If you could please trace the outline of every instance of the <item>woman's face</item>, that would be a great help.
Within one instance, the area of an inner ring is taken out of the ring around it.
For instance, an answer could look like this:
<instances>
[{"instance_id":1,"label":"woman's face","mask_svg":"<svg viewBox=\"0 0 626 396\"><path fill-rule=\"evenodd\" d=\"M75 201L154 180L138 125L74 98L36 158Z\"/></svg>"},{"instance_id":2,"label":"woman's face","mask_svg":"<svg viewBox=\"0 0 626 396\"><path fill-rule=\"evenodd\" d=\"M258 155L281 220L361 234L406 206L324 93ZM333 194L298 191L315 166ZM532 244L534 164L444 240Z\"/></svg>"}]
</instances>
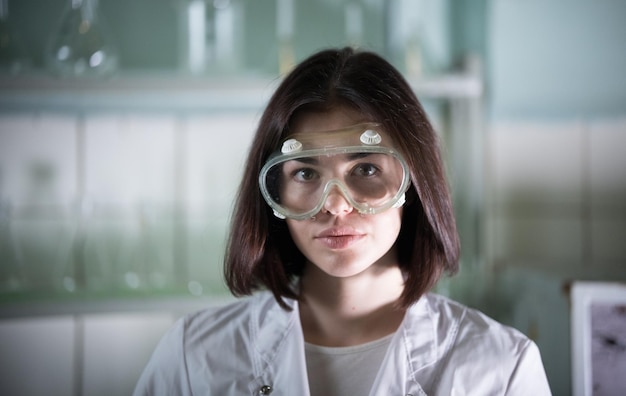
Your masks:
<instances>
[{"instance_id":1,"label":"woman's face","mask_svg":"<svg viewBox=\"0 0 626 396\"><path fill-rule=\"evenodd\" d=\"M311 219L303 220L286 219L290 233L296 245L309 262L328 275L335 277L350 277L366 271L397 264L397 256L394 244L400 232L402 208L392 208L376 215L361 215L354 209L336 187L329 194L321 211ZM305 133L339 129L368 121L359 113L347 108L340 107L328 112L313 112L300 114L293 122L292 133Z\"/></svg>"}]
</instances>

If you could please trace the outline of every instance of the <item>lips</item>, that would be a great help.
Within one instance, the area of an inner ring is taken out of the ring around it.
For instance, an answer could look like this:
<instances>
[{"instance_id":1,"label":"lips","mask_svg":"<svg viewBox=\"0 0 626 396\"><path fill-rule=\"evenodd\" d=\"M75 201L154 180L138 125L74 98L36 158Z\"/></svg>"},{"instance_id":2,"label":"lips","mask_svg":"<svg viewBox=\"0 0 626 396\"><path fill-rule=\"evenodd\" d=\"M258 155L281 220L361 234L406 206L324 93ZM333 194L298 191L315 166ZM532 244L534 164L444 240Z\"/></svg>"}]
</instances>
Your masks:
<instances>
[{"instance_id":1,"label":"lips","mask_svg":"<svg viewBox=\"0 0 626 396\"><path fill-rule=\"evenodd\" d=\"M331 249L344 249L359 241L365 237L366 235L352 228L346 227L334 228L324 230L314 238L325 246Z\"/></svg>"}]
</instances>

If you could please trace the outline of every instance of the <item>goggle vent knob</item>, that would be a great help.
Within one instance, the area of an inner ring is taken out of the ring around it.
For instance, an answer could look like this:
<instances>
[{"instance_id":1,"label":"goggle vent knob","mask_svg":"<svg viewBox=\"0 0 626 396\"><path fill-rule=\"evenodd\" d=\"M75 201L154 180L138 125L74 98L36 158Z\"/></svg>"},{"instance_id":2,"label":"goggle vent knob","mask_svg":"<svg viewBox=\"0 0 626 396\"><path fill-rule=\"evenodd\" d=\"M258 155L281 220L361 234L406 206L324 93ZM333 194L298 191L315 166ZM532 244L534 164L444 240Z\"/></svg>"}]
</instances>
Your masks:
<instances>
[{"instance_id":1,"label":"goggle vent knob","mask_svg":"<svg viewBox=\"0 0 626 396\"><path fill-rule=\"evenodd\" d=\"M281 152L284 154L298 152L302 150L302 143L295 139L287 139L283 144L281 148Z\"/></svg>"},{"instance_id":2,"label":"goggle vent knob","mask_svg":"<svg viewBox=\"0 0 626 396\"><path fill-rule=\"evenodd\" d=\"M379 144L382 140L382 139L379 133L373 130L367 130L361 134L360 139L361 142L366 145L375 145Z\"/></svg>"}]
</instances>

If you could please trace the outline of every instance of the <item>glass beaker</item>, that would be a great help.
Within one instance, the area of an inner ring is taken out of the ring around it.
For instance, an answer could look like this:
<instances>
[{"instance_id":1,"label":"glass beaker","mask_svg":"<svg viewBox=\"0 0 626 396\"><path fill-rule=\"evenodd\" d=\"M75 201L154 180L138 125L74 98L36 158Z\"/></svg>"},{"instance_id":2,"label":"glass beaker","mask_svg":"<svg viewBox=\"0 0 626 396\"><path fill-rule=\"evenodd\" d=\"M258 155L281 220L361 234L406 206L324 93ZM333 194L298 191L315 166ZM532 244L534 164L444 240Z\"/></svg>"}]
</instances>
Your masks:
<instances>
[{"instance_id":1,"label":"glass beaker","mask_svg":"<svg viewBox=\"0 0 626 396\"><path fill-rule=\"evenodd\" d=\"M74 77L91 76L109 76L116 72L118 65L118 52L102 18L98 14L98 0L71 0L70 4L63 14L57 29L52 35L47 47L45 57L48 68L57 75Z\"/></svg>"}]
</instances>

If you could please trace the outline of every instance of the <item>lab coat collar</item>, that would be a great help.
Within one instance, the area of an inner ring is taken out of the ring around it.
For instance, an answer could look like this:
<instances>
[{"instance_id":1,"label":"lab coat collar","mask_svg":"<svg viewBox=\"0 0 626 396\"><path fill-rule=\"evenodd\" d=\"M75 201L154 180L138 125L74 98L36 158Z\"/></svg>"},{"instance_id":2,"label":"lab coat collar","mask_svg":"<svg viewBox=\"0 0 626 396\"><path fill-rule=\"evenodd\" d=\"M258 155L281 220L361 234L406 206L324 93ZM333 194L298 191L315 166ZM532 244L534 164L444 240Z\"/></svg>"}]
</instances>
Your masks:
<instances>
[{"instance_id":1,"label":"lab coat collar","mask_svg":"<svg viewBox=\"0 0 626 396\"><path fill-rule=\"evenodd\" d=\"M304 339L300 322L298 304L296 300L285 299L291 311L285 310L278 305L270 294L261 293L266 297L256 299L250 331L253 339L258 340L254 344L255 351L253 359L255 377L249 384L250 392L258 394L263 386L274 386L280 383L280 377L289 376L290 386L295 386L300 389L289 389L294 394L309 395L309 389L306 372L306 364L303 352L295 352L304 350ZM374 383L371 394L375 396L377 389L389 395L425 395L420 380L443 352L439 346L453 339L447 329L437 328L437 313L432 310L426 298L422 298L407 310L400 328L393 337L389 348ZM296 384L293 377L302 379Z\"/></svg>"}]
</instances>

